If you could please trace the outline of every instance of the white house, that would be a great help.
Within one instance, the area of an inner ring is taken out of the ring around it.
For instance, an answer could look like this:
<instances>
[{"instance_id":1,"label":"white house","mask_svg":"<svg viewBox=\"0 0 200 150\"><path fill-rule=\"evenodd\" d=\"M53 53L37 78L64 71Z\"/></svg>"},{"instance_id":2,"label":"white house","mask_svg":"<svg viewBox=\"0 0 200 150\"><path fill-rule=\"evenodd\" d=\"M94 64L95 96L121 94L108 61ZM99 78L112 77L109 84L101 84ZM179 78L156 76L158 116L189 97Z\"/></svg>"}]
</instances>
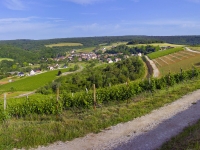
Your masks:
<instances>
[{"instance_id":1,"label":"white house","mask_svg":"<svg viewBox=\"0 0 200 150\"><path fill-rule=\"evenodd\" d=\"M31 70L30 72L30 76L35 75L35 71Z\"/></svg>"}]
</instances>

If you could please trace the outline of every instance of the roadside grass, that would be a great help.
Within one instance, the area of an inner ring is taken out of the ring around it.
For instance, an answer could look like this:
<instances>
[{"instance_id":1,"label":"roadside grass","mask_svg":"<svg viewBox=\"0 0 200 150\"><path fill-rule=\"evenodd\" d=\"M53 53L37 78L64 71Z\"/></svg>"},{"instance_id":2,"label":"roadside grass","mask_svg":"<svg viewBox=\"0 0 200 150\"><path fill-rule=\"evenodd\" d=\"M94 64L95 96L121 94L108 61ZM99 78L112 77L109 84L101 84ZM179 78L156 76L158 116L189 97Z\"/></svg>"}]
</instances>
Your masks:
<instances>
[{"instance_id":1,"label":"roadside grass","mask_svg":"<svg viewBox=\"0 0 200 150\"><path fill-rule=\"evenodd\" d=\"M175 47L177 48L173 48L161 51L154 52L147 55L150 59L154 59L164 56L174 53L179 52L177 51L181 51L185 50L181 47Z\"/></svg>"},{"instance_id":2,"label":"roadside grass","mask_svg":"<svg viewBox=\"0 0 200 150\"><path fill-rule=\"evenodd\" d=\"M43 86L47 83L52 81L57 78L57 74L59 69L58 70L50 71L36 75L32 76L26 77L21 78L21 80L17 80L17 81L6 84L0 86L0 91L4 92L13 91L33 91L37 89L42 86ZM69 71L69 68L65 69L61 69L62 72L66 72Z\"/></svg>"},{"instance_id":3,"label":"roadside grass","mask_svg":"<svg viewBox=\"0 0 200 150\"><path fill-rule=\"evenodd\" d=\"M58 141L67 141L71 140L75 138L84 136L89 133L97 133L104 129L110 130L109 129L110 126L115 125L122 122L126 122L149 113L152 111L161 107L168 103L170 103L187 94L195 90L200 88L200 78L196 78L184 82L163 90L158 90L152 93L150 92L145 92L133 97L125 102L120 101L110 102L99 107L95 110L91 109L82 109L72 108L63 112L62 114L58 115L38 115L34 114L28 115L22 118L11 118L7 120L0 124L0 149L26 148L35 147L42 145L46 145Z\"/></svg>"},{"instance_id":4,"label":"roadside grass","mask_svg":"<svg viewBox=\"0 0 200 150\"><path fill-rule=\"evenodd\" d=\"M70 43L66 42L68 43L59 43L46 45L44 46L49 47L57 47L70 46L83 46L83 44L79 43Z\"/></svg>"},{"instance_id":5,"label":"roadside grass","mask_svg":"<svg viewBox=\"0 0 200 150\"><path fill-rule=\"evenodd\" d=\"M200 148L200 119L198 122L193 125L190 126L185 128L181 133L174 137L170 140L163 144L160 150L165 150L174 149L181 150L185 149L192 150L199 150Z\"/></svg>"},{"instance_id":6,"label":"roadside grass","mask_svg":"<svg viewBox=\"0 0 200 150\"><path fill-rule=\"evenodd\" d=\"M13 59L9 58L0 58L0 62L4 60L11 61L15 61Z\"/></svg>"}]
</instances>

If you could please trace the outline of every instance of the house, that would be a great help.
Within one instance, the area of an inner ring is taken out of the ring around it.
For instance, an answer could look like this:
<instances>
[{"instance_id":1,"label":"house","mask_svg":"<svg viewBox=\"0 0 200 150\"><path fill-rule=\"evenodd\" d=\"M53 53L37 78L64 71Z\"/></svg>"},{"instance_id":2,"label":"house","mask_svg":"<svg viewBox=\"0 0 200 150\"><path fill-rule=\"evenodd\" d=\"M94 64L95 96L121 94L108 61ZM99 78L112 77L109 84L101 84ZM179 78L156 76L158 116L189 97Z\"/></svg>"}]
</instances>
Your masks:
<instances>
[{"instance_id":1,"label":"house","mask_svg":"<svg viewBox=\"0 0 200 150\"><path fill-rule=\"evenodd\" d=\"M35 71L31 70L29 75L31 75L29 76L35 75Z\"/></svg>"},{"instance_id":2,"label":"house","mask_svg":"<svg viewBox=\"0 0 200 150\"><path fill-rule=\"evenodd\" d=\"M24 75L24 73L23 72L19 72L18 75L18 76L23 77Z\"/></svg>"},{"instance_id":3,"label":"house","mask_svg":"<svg viewBox=\"0 0 200 150\"><path fill-rule=\"evenodd\" d=\"M108 63L113 63L112 59L110 58L107 59Z\"/></svg>"},{"instance_id":4,"label":"house","mask_svg":"<svg viewBox=\"0 0 200 150\"><path fill-rule=\"evenodd\" d=\"M121 61L121 58L115 58L115 62Z\"/></svg>"},{"instance_id":5,"label":"house","mask_svg":"<svg viewBox=\"0 0 200 150\"><path fill-rule=\"evenodd\" d=\"M50 70L54 70L54 67L50 66L49 68Z\"/></svg>"},{"instance_id":6,"label":"house","mask_svg":"<svg viewBox=\"0 0 200 150\"><path fill-rule=\"evenodd\" d=\"M138 53L138 56L141 57L143 55L140 53Z\"/></svg>"}]
</instances>

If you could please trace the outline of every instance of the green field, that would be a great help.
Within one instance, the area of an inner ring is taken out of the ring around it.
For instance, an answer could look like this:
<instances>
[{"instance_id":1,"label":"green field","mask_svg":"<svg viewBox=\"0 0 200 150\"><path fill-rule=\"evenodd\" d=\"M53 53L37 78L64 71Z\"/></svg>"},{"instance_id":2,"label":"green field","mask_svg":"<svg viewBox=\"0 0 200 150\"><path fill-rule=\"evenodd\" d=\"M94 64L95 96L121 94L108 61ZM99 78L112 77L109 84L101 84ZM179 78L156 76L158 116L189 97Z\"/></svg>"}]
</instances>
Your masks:
<instances>
[{"instance_id":1,"label":"green field","mask_svg":"<svg viewBox=\"0 0 200 150\"><path fill-rule=\"evenodd\" d=\"M15 91L32 91L37 89L42 86L43 86L47 83L52 81L53 80L57 78L57 76L58 70L53 70L55 71L51 71L37 75L32 76L28 77L25 77L20 80L6 84L0 86L0 91L5 92L7 92L11 90L12 88ZM68 67L67 69L63 69L60 71L65 72L69 70L69 68Z\"/></svg>"},{"instance_id":2,"label":"green field","mask_svg":"<svg viewBox=\"0 0 200 150\"><path fill-rule=\"evenodd\" d=\"M161 57L167 55L178 52L178 51L182 51L185 50L181 47L176 47L178 48L173 48L166 50L154 52L147 55L150 59L153 59Z\"/></svg>"},{"instance_id":3,"label":"green field","mask_svg":"<svg viewBox=\"0 0 200 150\"><path fill-rule=\"evenodd\" d=\"M54 44L44 45L47 47L56 47L69 46L83 46L83 44L79 43L56 43L58 44Z\"/></svg>"},{"instance_id":4,"label":"green field","mask_svg":"<svg viewBox=\"0 0 200 150\"><path fill-rule=\"evenodd\" d=\"M91 52L96 48L94 47L87 47L89 48L85 48L76 50L76 52L87 52L85 53L90 52Z\"/></svg>"},{"instance_id":5,"label":"green field","mask_svg":"<svg viewBox=\"0 0 200 150\"><path fill-rule=\"evenodd\" d=\"M9 58L0 58L0 62L4 60L11 61L15 61L13 59Z\"/></svg>"}]
</instances>

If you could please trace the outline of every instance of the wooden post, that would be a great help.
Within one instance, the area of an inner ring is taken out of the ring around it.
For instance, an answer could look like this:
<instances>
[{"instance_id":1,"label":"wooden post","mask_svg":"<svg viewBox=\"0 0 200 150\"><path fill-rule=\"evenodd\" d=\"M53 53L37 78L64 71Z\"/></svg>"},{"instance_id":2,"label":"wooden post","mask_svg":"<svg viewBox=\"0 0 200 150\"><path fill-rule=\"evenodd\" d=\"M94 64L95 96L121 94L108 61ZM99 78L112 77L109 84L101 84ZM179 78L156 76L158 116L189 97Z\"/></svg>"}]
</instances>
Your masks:
<instances>
[{"instance_id":1,"label":"wooden post","mask_svg":"<svg viewBox=\"0 0 200 150\"><path fill-rule=\"evenodd\" d=\"M6 104L7 106L6 101L6 93L4 93L4 110L6 110Z\"/></svg>"},{"instance_id":2,"label":"wooden post","mask_svg":"<svg viewBox=\"0 0 200 150\"><path fill-rule=\"evenodd\" d=\"M59 85L57 88L57 102L59 99Z\"/></svg>"},{"instance_id":3,"label":"wooden post","mask_svg":"<svg viewBox=\"0 0 200 150\"><path fill-rule=\"evenodd\" d=\"M94 92L93 95L94 93L94 109L96 109L96 89L95 84L93 84L93 88Z\"/></svg>"}]
</instances>

